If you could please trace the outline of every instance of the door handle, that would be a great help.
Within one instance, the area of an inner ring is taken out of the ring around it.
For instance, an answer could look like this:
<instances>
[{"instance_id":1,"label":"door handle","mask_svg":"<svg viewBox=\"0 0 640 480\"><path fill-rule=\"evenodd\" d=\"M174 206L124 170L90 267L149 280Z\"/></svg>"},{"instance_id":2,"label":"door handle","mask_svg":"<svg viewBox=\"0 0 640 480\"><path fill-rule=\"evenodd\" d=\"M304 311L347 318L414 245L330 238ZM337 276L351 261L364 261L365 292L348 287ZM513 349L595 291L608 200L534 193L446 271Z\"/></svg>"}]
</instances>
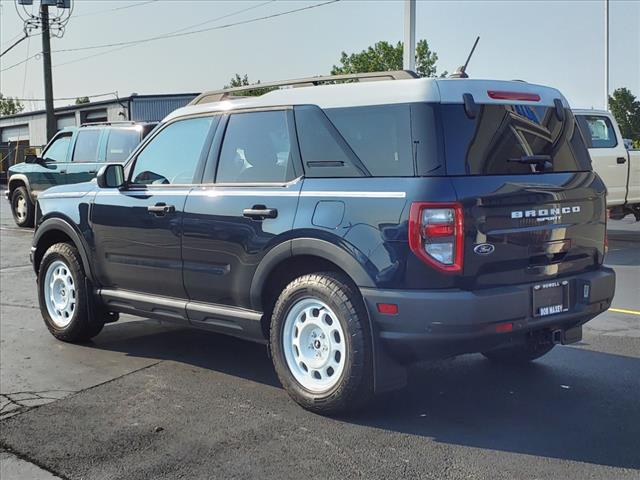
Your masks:
<instances>
[{"instance_id":1,"label":"door handle","mask_svg":"<svg viewBox=\"0 0 640 480\"><path fill-rule=\"evenodd\" d=\"M68 172L65 170L59 170L59 174L65 174Z\"/></svg>"},{"instance_id":2,"label":"door handle","mask_svg":"<svg viewBox=\"0 0 640 480\"><path fill-rule=\"evenodd\" d=\"M622 164L626 163L626 160L628 160L624 157L618 157L617 160L617 164Z\"/></svg>"},{"instance_id":3,"label":"door handle","mask_svg":"<svg viewBox=\"0 0 640 480\"><path fill-rule=\"evenodd\" d=\"M148 206L147 209L149 213L158 216L163 216L167 214L175 212L175 205L168 205L164 203L158 203L153 206Z\"/></svg>"},{"instance_id":4,"label":"door handle","mask_svg":"<svg viewBox=\"0 0 640 480\"><path fill-rule=\"evenodd\" d=\"M262 220L266 218L276 218L278 213L276 208L268 208L263 205L255 205L251 208L243 209L243 216L258 220Z\"/></svg>"}]
</instances>

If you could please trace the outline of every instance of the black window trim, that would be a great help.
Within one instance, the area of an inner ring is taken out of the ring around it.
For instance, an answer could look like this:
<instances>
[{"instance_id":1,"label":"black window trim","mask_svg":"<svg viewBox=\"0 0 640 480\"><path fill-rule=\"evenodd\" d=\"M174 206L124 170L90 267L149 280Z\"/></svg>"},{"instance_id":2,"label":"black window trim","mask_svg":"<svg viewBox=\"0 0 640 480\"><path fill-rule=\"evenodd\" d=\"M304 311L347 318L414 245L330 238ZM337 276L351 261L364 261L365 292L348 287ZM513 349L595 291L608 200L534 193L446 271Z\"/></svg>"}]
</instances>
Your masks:
<instances>
[{"instance_id":1,"label":"black window trim","mask_svg":"<svg viewBox=\"0 0 640 480\"><path fill-rule=\"evenodd\" d=\"M148 135L144 139L133 152L129 161L124 165L126 182L122 189L129 191L138 191L170 189L191 187L201 183L205 162L215 133L219 128L220 121L217 122L213 121L207 134L194 175L192 183L157 185L138 184L131 181L132 174L139 156L150 142L165 129L177 122L197 118L203 118L221 116L224 112L207 112L202 113L180 116L169 121L155 129Z\"/></svg>"}]
</instances>

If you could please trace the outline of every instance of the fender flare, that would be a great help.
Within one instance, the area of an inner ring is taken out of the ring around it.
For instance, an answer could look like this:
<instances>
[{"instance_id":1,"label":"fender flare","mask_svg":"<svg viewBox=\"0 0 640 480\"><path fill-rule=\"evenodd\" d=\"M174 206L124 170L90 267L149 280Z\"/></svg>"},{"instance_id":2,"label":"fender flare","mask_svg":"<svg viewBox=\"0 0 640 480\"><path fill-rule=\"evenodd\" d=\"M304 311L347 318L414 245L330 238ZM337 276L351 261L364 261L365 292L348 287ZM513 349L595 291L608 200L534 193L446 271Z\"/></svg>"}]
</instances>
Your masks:
<instances>
[{"instance_id":1,"label":"fender flare","mask_svg":"<svg viewBox=\"0 0 640 480\"><path fill-rule=\"evenodd\" d=\"M24 183L26 189L33 202L34 200L34 196L31 189L29 181L27 176L23 174L14 174L10 176L7 187L8 186L9 191L13 190L18 187L12 188L12 184L21 182Z\"/></svg>"},{"instance_id":2,"label":"fender flare","mask_svg":"<svg viewBox=\"0 0 640 480\"><path fill-rule=\"evenodd\" d=\"M363 265L356 260L353 253L329 241L315 238L298 238L282 242L270 250L261 261L254 275L250 289L250 301L253 308L262 312L261 298L262 292L269 275L283 261L292 257L306 255L318 257L338 265L354 282L359 287L375 287L374 281Z\"/></svg>"},{"instance_id":3,"label":"fender flare","mask_svg":"<svg viewBox=\"0 0 640 480\"><path fill-rule=\"evenodd\" d=\"M82 237L72 225L63 219L58 217L54 217L44 220L38 227L34 235L32 245L34 249L38 249L38 244L42 238L49 232L54 231L60 231L69 236L79 252L85 273L88 279L93 283L93 276L88 253L88 248ZM35 262L35 250L34 252L33 265L37 272L37 268Z\"/></svg>"}]
</instances>

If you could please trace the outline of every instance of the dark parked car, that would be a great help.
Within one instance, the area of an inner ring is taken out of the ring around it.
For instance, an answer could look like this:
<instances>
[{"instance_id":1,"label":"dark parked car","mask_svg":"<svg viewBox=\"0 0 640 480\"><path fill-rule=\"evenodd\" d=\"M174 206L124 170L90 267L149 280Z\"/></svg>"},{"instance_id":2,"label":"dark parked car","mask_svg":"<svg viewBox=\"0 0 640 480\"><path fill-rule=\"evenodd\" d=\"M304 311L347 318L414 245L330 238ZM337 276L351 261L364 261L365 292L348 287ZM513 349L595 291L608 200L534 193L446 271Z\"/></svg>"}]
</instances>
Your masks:
<instances>
[{"instance_id":1,"label":"dark parked car","mask_svg":"<svg viewBox=\"0 0 640 480\"><path fill-rule=\"evenodd\" d=\"M28 155L25 162L11 166L8 171L8 189L4 194L11 203L11 208L16 224L21 227L33 227L36 199L41 192L52 186L84 182L94 178L99 167L106 162L124 162L132 151L158 123L117 122L113 123L87 124L77 127L68 127L58 132L45 148L41 157Z\"/></svg>"},{"instance_id":2,"label":"dark parked car","mask_svg":"<svg viewBox=\"0 0 640 480\"><path fill-rule=\"evenodd\" d=\"M317 78L282 83L296 88L278 89L257 97L233 99L229 91L206 93L172 114L136 149L127 165L104 165L95 182L51 188L39 197L32 251L41 311L49 331L60 340L75 342L91 338L122 312L189 325L267 344L281 384L298 404L322 414L356 408L376 393L404 385L407 363L480 351L493 361L509 364L532 361L559 344L579 341L583 324L608 308L614 295L615 273L603 265L606 241L605 187L591 167L588 151L566 100L557 90L528 83L458 79L416 79L408 71L377 74L395 80L358 82L376 75ZM347 79L350 83L310 86Z\"/></svg>"}]
</instances>

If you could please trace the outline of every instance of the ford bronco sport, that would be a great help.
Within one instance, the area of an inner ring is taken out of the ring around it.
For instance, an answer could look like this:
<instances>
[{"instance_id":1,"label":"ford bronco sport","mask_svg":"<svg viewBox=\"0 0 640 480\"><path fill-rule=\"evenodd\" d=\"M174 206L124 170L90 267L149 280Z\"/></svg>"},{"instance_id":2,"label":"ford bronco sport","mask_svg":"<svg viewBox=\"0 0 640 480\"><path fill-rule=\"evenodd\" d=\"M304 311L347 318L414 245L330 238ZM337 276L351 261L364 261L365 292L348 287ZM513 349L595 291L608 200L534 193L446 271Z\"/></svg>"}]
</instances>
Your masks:
<instances>
[{"instance_id":1,"label":"ford bronco sport","mask_svg":"<svg viewBox=\"0 0 640 480\"><path fill-rule=\"evenodd\" d=\"M235 97L243 88L205 93L172 114L137 148L126 165L103 165L96 182L54 187L38 197L37 223L31 255L38 280L39 304L47 327L57 339L73 342L88 340L122 313L175 322L267 344L278 378L291 397L305 408L328 414L355 408L377 393L404 385L407 363L480 351L488 359L509 364L527 362L547 354L556 344L578 342L583 324L608 308L614 295L615 273L603 265L606 241L605 187L591 167L588 151L566 100L556 89L520 82L455 79L419 79L404 71L305 79L263 86L287 86L256 97Z\"/></svg>"},{"instance_id":2,"label":"ford bronco sport","mask_svg":"<svg viewBox=\"0 0 640 480\"><path fill-rule=\"evenodd\" d=\"M24 162L11 166L8 171L8 189L4 194L11 204L11 210L16 224L21 227L33 227L35 211L35 202L39 194L51 186L84 182L95 177L99 167L105 163L124 162L139 143L157 124L156 122L112 122L86 124L79 127L67 127L58 132L44 149L41 157L28 154Z\"/></svg>"}]
</instances>

